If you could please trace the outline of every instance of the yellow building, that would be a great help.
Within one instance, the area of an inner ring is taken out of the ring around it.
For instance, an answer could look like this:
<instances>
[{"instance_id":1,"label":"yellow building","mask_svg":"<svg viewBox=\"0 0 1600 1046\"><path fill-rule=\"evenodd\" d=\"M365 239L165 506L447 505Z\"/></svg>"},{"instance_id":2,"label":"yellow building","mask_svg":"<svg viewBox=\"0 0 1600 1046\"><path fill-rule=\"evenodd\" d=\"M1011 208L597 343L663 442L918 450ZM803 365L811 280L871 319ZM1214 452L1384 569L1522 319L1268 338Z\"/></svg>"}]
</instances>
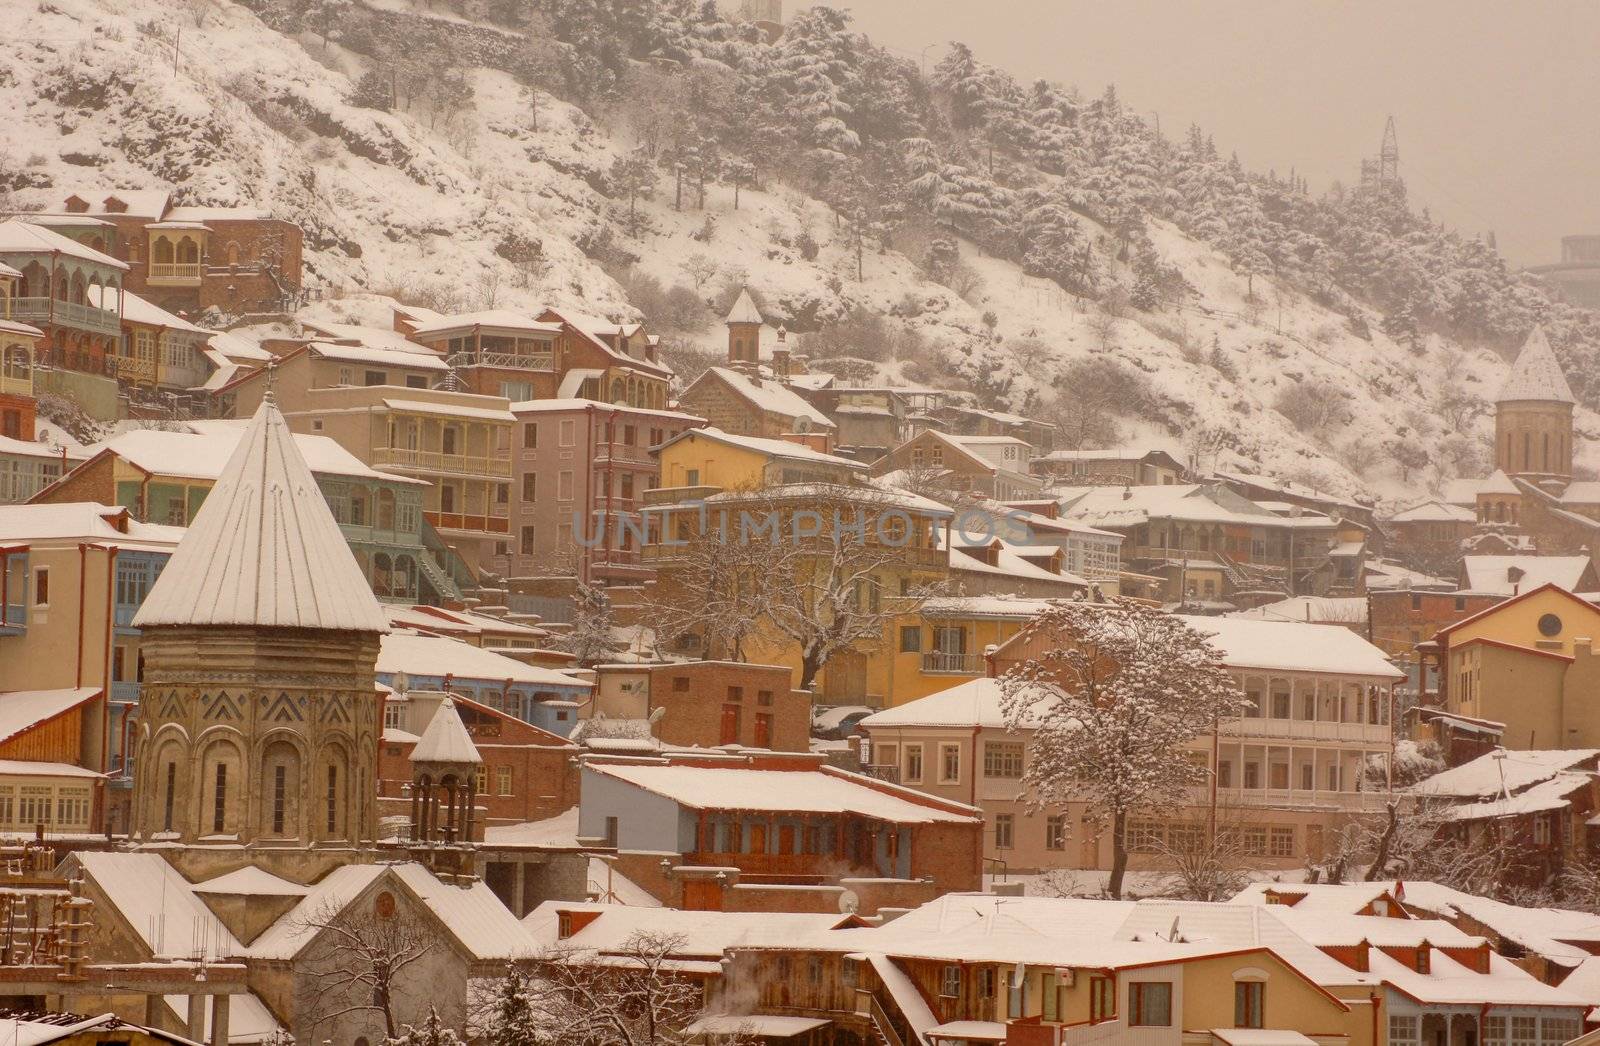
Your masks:
<instances>
[{"instance_id":1,"label":"yellow building","mask_svg":"<svg viewBox=\"0 0 1600 1046\"><path fill-rule=\"evenodd\" d=\"M1600 711L1592 699L1600 685L1600 661L1595 658L1594 641L1600 634L1600 609L1555 584L1545 584L1438 631L1432 643L1419 646L1420 653L1439 667L1441 697L1451 713L1504 724L1503 744L1518 750L1600 747Z\"/></svg>"},{"instance_id":2,"label":"yellow building","mask_svg":"<svg viewBox=\"0 0 1600 1046\"><path fill-rule=\"evenodd\" d=\"M726 491L751 490L781 484L804 483L849 483L867 473L867 467L860 462L824 453L797 441L729 433L714 427L686 430L659 447L661 485L646 497L649 504L663 505Z\"/></svg>"}]
</instances>

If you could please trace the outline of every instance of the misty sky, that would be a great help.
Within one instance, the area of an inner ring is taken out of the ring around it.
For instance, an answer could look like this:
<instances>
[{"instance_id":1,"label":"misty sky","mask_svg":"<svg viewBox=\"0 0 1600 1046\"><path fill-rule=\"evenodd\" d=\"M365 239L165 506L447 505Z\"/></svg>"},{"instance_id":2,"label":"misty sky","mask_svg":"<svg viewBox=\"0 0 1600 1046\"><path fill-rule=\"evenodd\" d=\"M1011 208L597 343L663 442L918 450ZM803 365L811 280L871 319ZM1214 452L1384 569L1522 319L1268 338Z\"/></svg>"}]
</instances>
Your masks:
<instances>
[{"instance_id":1,"label":"misty sky","mask_svg":"<svg viewBox=\"0 0 1600 1046\"><path fill-rule=\"evenodd\" d=\"M1318 192L1335 180L1354 181L1361 156L1377 154L1387 114L1396 117L1403 175L1412 199L1428 206L1435 217L1470 235L1493 229L1503 252L1519 265L1557 260L1562 234L1600 232L1600 3L1593 0L1338 0L825 0L854 12L857 28L916 60L927 43L929 69L952 38L965 41L984 59L1026 80L1042 75L1097 93L1114 80L1125 103L1159 119L1170 136L1197 122L1253 169L1299 170ZM789 11L806 6L806 0L786 0Z\"/></svg>"}]
</instances>

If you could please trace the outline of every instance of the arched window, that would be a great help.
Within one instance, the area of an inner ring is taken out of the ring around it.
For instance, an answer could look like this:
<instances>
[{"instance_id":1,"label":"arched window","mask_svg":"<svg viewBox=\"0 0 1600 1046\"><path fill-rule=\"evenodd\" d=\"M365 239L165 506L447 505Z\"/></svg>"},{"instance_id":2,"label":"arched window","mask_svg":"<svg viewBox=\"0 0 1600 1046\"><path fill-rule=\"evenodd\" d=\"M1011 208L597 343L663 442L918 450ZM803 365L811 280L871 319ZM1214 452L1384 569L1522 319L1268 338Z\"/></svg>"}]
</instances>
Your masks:
<instances>
[{"instance_id":1,"label":"arched window","mask_svg":"<svg viewBox=\"0 0 1600 1046\"><path fill-rule=\"evenodd\" d=\"M1543 462L1542 467L1545 472L1550 472L1550 438L1548 433L1544 433L1542 439L1542 446Z\"/></svg>"},{"instance_id":2,"label":"arched window","mask_svg":"<svg viewBox=\"0 0 1600 1046\"><path fill-rule=\"evenodd\" d=\"M199 244L193 239L186 236L180 240L177 250L177 259L180 264L197 264L199 260Z\"/></svg>"},{"instance_id":3,"label":"arched window","mask_svg":"<svg viewBox=\"0 0 1600 1046\"><path fill-rule=\"evenodd\" d=\"M263 752L261 765L259 834L280 837L295 837L298 833L301 772L301 760L298 748L288 740L280 739L269 743Z\"/></svg>"},{"instance_id":4,"label":"arched window","mask_svg":"<svg viewBox=\"0 0 1600 1046\"><path fill-rule=\"evenodd\" d=\"M239 264L240 252L239 244L235 241L230 241L227 245L225 250L226 264L230 267L235 267Z\"/></svg>"},{"instance_id":5,"label":"arched window","mask_svg":"<svg viewBox=\"0 0 1600 1046\"><path fill-rule=\"evenodd\" d=\"M127 260L132 263L139 262L142 249L140 242L136 239L129 239L127 246Z\"/></svg>"},{"instance_id":6,"label":"arched window","mask_svg":"<svg viewBox=\"0 0 1600 1046\"><path fill-rule=\"evenodd\" d=\"M171 264L174 259L174 248L170 240L163 236L155 241L153 249L153 261L157 264Z\"/></svg>"},{"instance_id":7,"label":"arched window","mask_svg":"<svg viewBox=\"0 0 1600 1046\"><path fill-rule=\"evenodd\" d=\"M626 389L624 382L620 379L613 379L611 387L610 401L613 403L625 403Z\"/></svg>"},{"instance_id":8,"label":"arched window","mask_svg":"<svg viewBox=\"0 0 1600 1046\"><path fill-rule=\"evenodd\" d=\"M325 799L326 831L329 838L339 838L340 814L342 805L339 800L339 772L337 763L331 762L326 766L326 790Z\"/></svg>"},{"instance_id":9,"label":"arched window","mask_svg":"<svg viewBox=\"0 0 1600 1046\"><path fill-rule=\"evenodd\" d=\"M1523 431L1523 466L1524 470L1531 470L1531 433L1525 430Z\"/></svg>"},{"instance_id":10,"label":"arched window","mask_svg":"<svg viewBox=\"0 0 1600 1046\"><path fill-rule=\"evenodd\" d=\"M71 283L71 302L78 304L86 304L88 282L81 271L75 271L72 276Z\"/></svg>"},{"instance_id":11,"label":"arched window","mask_svg":"<svg viewBox=\"0 0 1600 1046\"><path fill-rule=\"evenodd\" d=\"M392 530L395 526L395 514L396 498L394 492L388 489L380 489L377 494L377 525L379 529Z\"/></svg>"}]
</instances>

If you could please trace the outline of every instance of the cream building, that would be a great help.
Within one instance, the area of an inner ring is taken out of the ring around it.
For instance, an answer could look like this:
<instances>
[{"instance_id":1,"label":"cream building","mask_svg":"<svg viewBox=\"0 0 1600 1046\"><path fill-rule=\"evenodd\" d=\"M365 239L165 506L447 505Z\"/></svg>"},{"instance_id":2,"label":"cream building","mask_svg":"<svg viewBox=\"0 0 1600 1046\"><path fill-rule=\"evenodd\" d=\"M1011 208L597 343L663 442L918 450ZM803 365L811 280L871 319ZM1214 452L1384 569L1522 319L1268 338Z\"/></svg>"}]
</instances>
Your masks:
<instances>
[{"instance_id":1,"label":"cream building","mask_svg":"<svg viewBox=\"0 0 1600 1046\"><path fill-rule=\"evenodd\" d=\"M1129 841L1135 853L1154 851L1164 841L1181 848L1181 832L1203 830L1215 806L1219 822L1238 827L1252 862L1262 867L1292 867L1323 854L1331 832L1354 816L1380 810L1387 795L1383 771L1392 750L1391 687L1403 678L1376 647L1341 627L1206 617L1183 619L1210 636L1240 688L1241 715L1194 743L1194 758L1206 761L1216 785L1196 791L1192 805L1165 818L1153 814L1132 820ZM1087 821L1081 803L1056 811L1031 810L1020 786L1029 758L1028 728L1008 729L998 675L1026 653L1026 629L994 654L994 676L979 678L865 718L859 726L871 741L867 761L874 774L983 808L987 824L985 857L1010 870L1111 867L1111 840Z\"/></svg>"}]
</instances>

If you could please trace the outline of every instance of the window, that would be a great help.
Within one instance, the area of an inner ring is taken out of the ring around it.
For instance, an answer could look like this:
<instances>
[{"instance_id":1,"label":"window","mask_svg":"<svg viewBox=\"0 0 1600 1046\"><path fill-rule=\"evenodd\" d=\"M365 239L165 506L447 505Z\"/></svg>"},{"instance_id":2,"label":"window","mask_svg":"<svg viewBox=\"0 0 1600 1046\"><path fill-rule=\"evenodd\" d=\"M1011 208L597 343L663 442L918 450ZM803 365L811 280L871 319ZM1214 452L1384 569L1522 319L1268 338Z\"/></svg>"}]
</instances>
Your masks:
<instances>
[{"instance_id":1,"label":"window","mask_svg":"<svg viewBox=\"0 0 1600 1046\"><path fill-rule=\"evenodd\" d=\"M996 814L995 819L995 849L1000 850L1008 850L1013 847L1014 839L1014 816L1010 814Z\"/></svg>"},{"instance_id":2,"label":"window","mask_svg":"<svg viewBox=\"0 0 1600 1046\"><path fill-rule=\"evenodd\" d=\"M405 384L407 388L418 389L427 389L427 379L425 375L407 375L405 379Z\"/></svg>"},{"instance_id":3,"label":"window","mask_svg":"<svg viewBox=\"0 0 1600 1046\"><path fill-rule=\"evenodd\" d=\"M960 746L956 744L940 744L940 769L939 782L945 784L951 784L958 783L960 779Z\"/></svg>"},{"instance_id":4,"label":"window","mask_svg":"<svg viewBox=\"0 0 1600 1046\"><path fill-rule=\"evenodd\" d=\"M672 680L672 690L675 692L687 692L690 688L690 677L676 676Z\"/></svg>"},{"instance_id":5,"label":"window","mask_svg":"<svg viewBox=\"0 0 1600 1046\"><path fill-rule=\"evenodd\" d=\"M896 745L886 743L872 746L871 753L874 757L871 765L890 767L898 767L898 753Z\"/></svg>"},{"instance_id":6,"label":"window","mask_svg":"<svg viewBox=\"0 0 1600 1046\"><path fill-rule=\"evenodd\" d=\"M519 537L519 551L521 555L534 555L537 545L536 538L536 528L532 526L521 526Z\"/></svg>"},{"instance_id":7,"label":"window","mask_svg":"<svg viewBox=\"0 0 1600 1046\"><path fill-rule=\"evenodd\" d=\"M1580 1022L1575 1018L1551 1017L1546 1015L1541 1022L1541 1042L1547 1044L1561 1044L1577 1038L1581 1034Z\"/></svg>"},{"instance_id":8,"label":"window","mask_svg":"<svg viewBox=\"0 0 1600 1046\"><path fill-rule=\"evenodd\" d=\"M1234 1026L1241 1028L1263 1028L1264 983L1257 981L1242 981L1235 983L1235 1009Z\"/></svg>"},{"instance_id":9,"label":"window","mask_svg":"<svg viewBox=\"0 0 1600 1046\"><path fill-rule=\"evenodd\" d=\"M569 501L573 499L574 475L572 471L561 471L558 476L558 500Z\"/></svg>"},{"instance_id":10,"label":"window","mask_svg":"<svg viewBox=\"0 0 1600 1046\"><path fill-rule=\"evenodd\" d=\"M488 771L487 767L480 765L475 770L473 776L473 791L475 795L485 795L488 791Z\"/></svg>"},{"instance_id":11,"label":"window","mask_svg":"<svg viewBox=\"0 0 1600 1046\"><path fill-rule=\"evenodd\" d=\"M50 600L50 569L42 566L35 569L34 582L34 607L48 607Z\"/></svg>"},{"instance_id":12,"label":"window","mask_svg":"<svg viewBox=\"0 0 1600 1046\"><path fill-rule=\"evenodd\" d=\"M537 423L530 422L523 425L523 448L530 450L537 449L538 443L538 427Z\"/></svg>"},{"instance_id":13,"label":"window","mask_svg":"<svg viewBox=\"0 0 1600 1046\"><path fill-rule=\"evenodd\" d=\"M757 702L759 706L770 707L773 703L773 692L769 690L759 690L758 695Z\"/></svg>"},{"instance_id":14,"label":"window","mask_svg":"<svg viewBox=\"0 0 1600 1046\"><path fill-rule=\"evenodd\" d=\"M1530 1046L1538 1042L1536 1027L1537 1018L1530 1016L1512 1016L1510 1020L1510 1041L1513 1046Z\"/></svg>"},{"instance_id":15,"label":"window","mask_svg":"<svg viewBox=\"0 0 1600 1046\"><path fill-rule=\"evenodd\" d=\"M1418 1046L1418 1017L1411 1015L1392 1015L1389 1017L1388 1040L1391 1046ZM1487 1019L1485 1031L1485 1043L1492 1044L1497 1041L1493 1029L1496 1022L1500 1022L1501 1030L1501 1037L1499 1041L1503 1042L1504 1018L1491 1017Z\"/></svg>"},{"instance_id":16,"label":"window","mask_svg":"<svg viewBox=\"0 0 1600 1046\"><path fill-rule=\"evenodd\" d=\"M727 689L727 700L730 702L741 702L743 695L742 687L738 686L729 686Z\"/></svg>"},{"instance_id":17,"label":"window","mask_svg":"<svg viewBox=\"0 0 1600 1046\"><path fill-rule=\"evenodd\" d=\"M327 769L326 818L326 830L331 835L337 832L338 794L338 771L336 766L330 765Z\"/></svg>"},{"instance_id":18,"label":"window","mask_svg":"<svg viewBox=\"0 0 1600 1046\"><path fill-rule=\"evenodd\" d=\"M1129 1026L1156 1027L1167 1027L1171 1025L1172 986L1170 982L1134 982L1129 985Z\"/></svg>"},{"instance_id":19,"label":"window","mask_svg":"<svg viewBox=\"0 0 1600 1046\"><path fill-rule=\"evenodd\" d=\"M1048 851L1061 851L1065 849L1066 835L1066 828L1065 817L1061 815L1051 815L1046 818L1045 835L1045 846Z\"/></svg>"},{"instance_id":20,"label":"window","mask_svg":"<svg viewBox=\"0 0 1600 1046\"><path fill-rule=\"evenodd\" d=\"M959 997L961 988L961 969L959 965L944 965L941 970L940 995L946 997Z\"/></svg>"},{"instance_id":21,"label":"window","mask_svg":"<svg viewBox=\"0 0 1600 1046\"><path fill-rule=\"evenodd\" d=\"M383 371L368 370L364 372L363 379L364 386L381 386L387 384L387 373Z\"/></svg>"},{"instance_id":22,"label":"window","mask_svg":"<svg viewBox=\"0 0 1600 1046\"><path fill-rule=\"evenodd\" d=\"M614 816L609 816L605 818L604 839L604 844L608 846L614 847L618 845L619 830L618 818Z\"/></svg>"},{"instance_id":23,"label":"window","mask_svg":"<svg viewBox=\"0 0 1600 1046\"><path fill-rule=\"evenodd\" d=\"M1222 760L1218 762L1217 777L1219 787L1227 788L1232 786L1232 763L1228 760Z\"/></svg>"},{"instance_id":24,"label":"window","mask_svg":"<svg viewBox=\"0 0 1600 1046\"><path fill-rule=\"evenodd\" d=\"M174 826L174 819L176 776L176 762L168 762L166 769L164 812L164 831L171 832ZM23 817L24 822L30 821L32 817Z\"/></svg>"},{"instance_id":25,"label":"window","mask_svg":"<svg viewBox=\"0 0 1600 1046\"><path fill-rule=\"evenodd\" d=\"M287 792L286 785L286 767L280 763L274 767L274 773L272 799L272 833L282 835L285 825L286 801Z\"/></svg>"},{"instance_id":26,"label":"window","mask_svg":"<svg viewBox=\"0 0 1600 1046\"><path fill-rule=\"evenodd\" d=\"M1290 857L1294 856L1295 830L1293 826L1275 826L1270 829L1269 850L1269 855L1275 857Z\"/></svg>"},{"instance_id":27,"label":"window","mask_svg":"<svg viewBox=\"0 0 1600 1046\"><path fill-rule=\"evenodd\" d=\"M521 497L524 502L534 502L537 498L537 475L532 473L523 474L521 486Z\"/></svg>"},{"instance_id":28,"label":"window","mask_svg":"<svg viewBox=\"0 0 1600 1046\"><path fill-rule=\"evenodd\" d=\"M1020 779L1023 773L1024 745L1020 742L986 742L984 746L984 776L994 778Z\"/></svg>"},{"instance_id":29,"label":"window","mask_svg":"<svg viewBox=\"0 0 1600 1046\"><path fill-rule=\"evenodd\" d=\"M1250 789L1257 789L1261 788L1260 779L1260 766L1258 762L1247 761L1244 766L1244 772L1243 787Z\"/></svg>"},{"instance_id":30,"label":"window","mask_svg":"<svg viewBox=\"0 0 1600 1046\"><path fill-rule=\"evenodd\" d=\"M900 633L900 652L920 652L922 647L922 629L917 625L901 626Z\"/></svg>"},{"instance_id":31,"label":"window","mask_svg":"<svg viewBox=\"0 0 1600 1046\"><path fill-rule=\"evenodd\" d=\"M905 744L905 775L907 783L920 783L923 776L923 745L919 744Z\"/></svg>"},{"instance_id":32,"label":"window","mask_svg":"<svg viewBox=\"0 0 1600 1046\"><path fill-rule=\"evenodd\" d=\"M1090 1017L1091 1023L1114 1019L1116 1012L1114 985L1110 978L1092 977L1090 981Z\"/></svg>"},{"instance_id":33,"label":"window","mask_svg":"<svg viewBox=\"0 0 1600 1046\"><path fill-rule=\"evenodd\" d=\"M1551 822L1548 814L1538 814L1534 816L1533 833L1535 845L1548 846L1551 841Z\"/></svg>"},{"instance_id":34,"label":"window","mask_svg":"<svg viewBox=\"0 0 1600 1046\"><path fill-rule=\"evenodd\" d=\"M223 832L225 827L227 764L218 762L215 771L213 807L213 820L212 831L218 833Z\"/></svg>"},{"instance_id":35,"label":"window","mask_svg":"<svg viewBox=\"0 0 1600 1046\"><path fill-rule=\"evenodd\" d=\"M512 782L513 778L512 767L508 766L498 766L495 771L496 783L496 794L503 796L508 796L512 794Z\"/></svg>"},{"instance_id":36,"label":"window","mask_svg":"<svg viewBox=\"0 0 1600 1046\"><path fill-rule=\"evenodd\" d=\"M571 419L567 419L559 421L558 432L558 446L563 447L573 447L575 440L575 421Z\"/></svg>"}]
</instances>

